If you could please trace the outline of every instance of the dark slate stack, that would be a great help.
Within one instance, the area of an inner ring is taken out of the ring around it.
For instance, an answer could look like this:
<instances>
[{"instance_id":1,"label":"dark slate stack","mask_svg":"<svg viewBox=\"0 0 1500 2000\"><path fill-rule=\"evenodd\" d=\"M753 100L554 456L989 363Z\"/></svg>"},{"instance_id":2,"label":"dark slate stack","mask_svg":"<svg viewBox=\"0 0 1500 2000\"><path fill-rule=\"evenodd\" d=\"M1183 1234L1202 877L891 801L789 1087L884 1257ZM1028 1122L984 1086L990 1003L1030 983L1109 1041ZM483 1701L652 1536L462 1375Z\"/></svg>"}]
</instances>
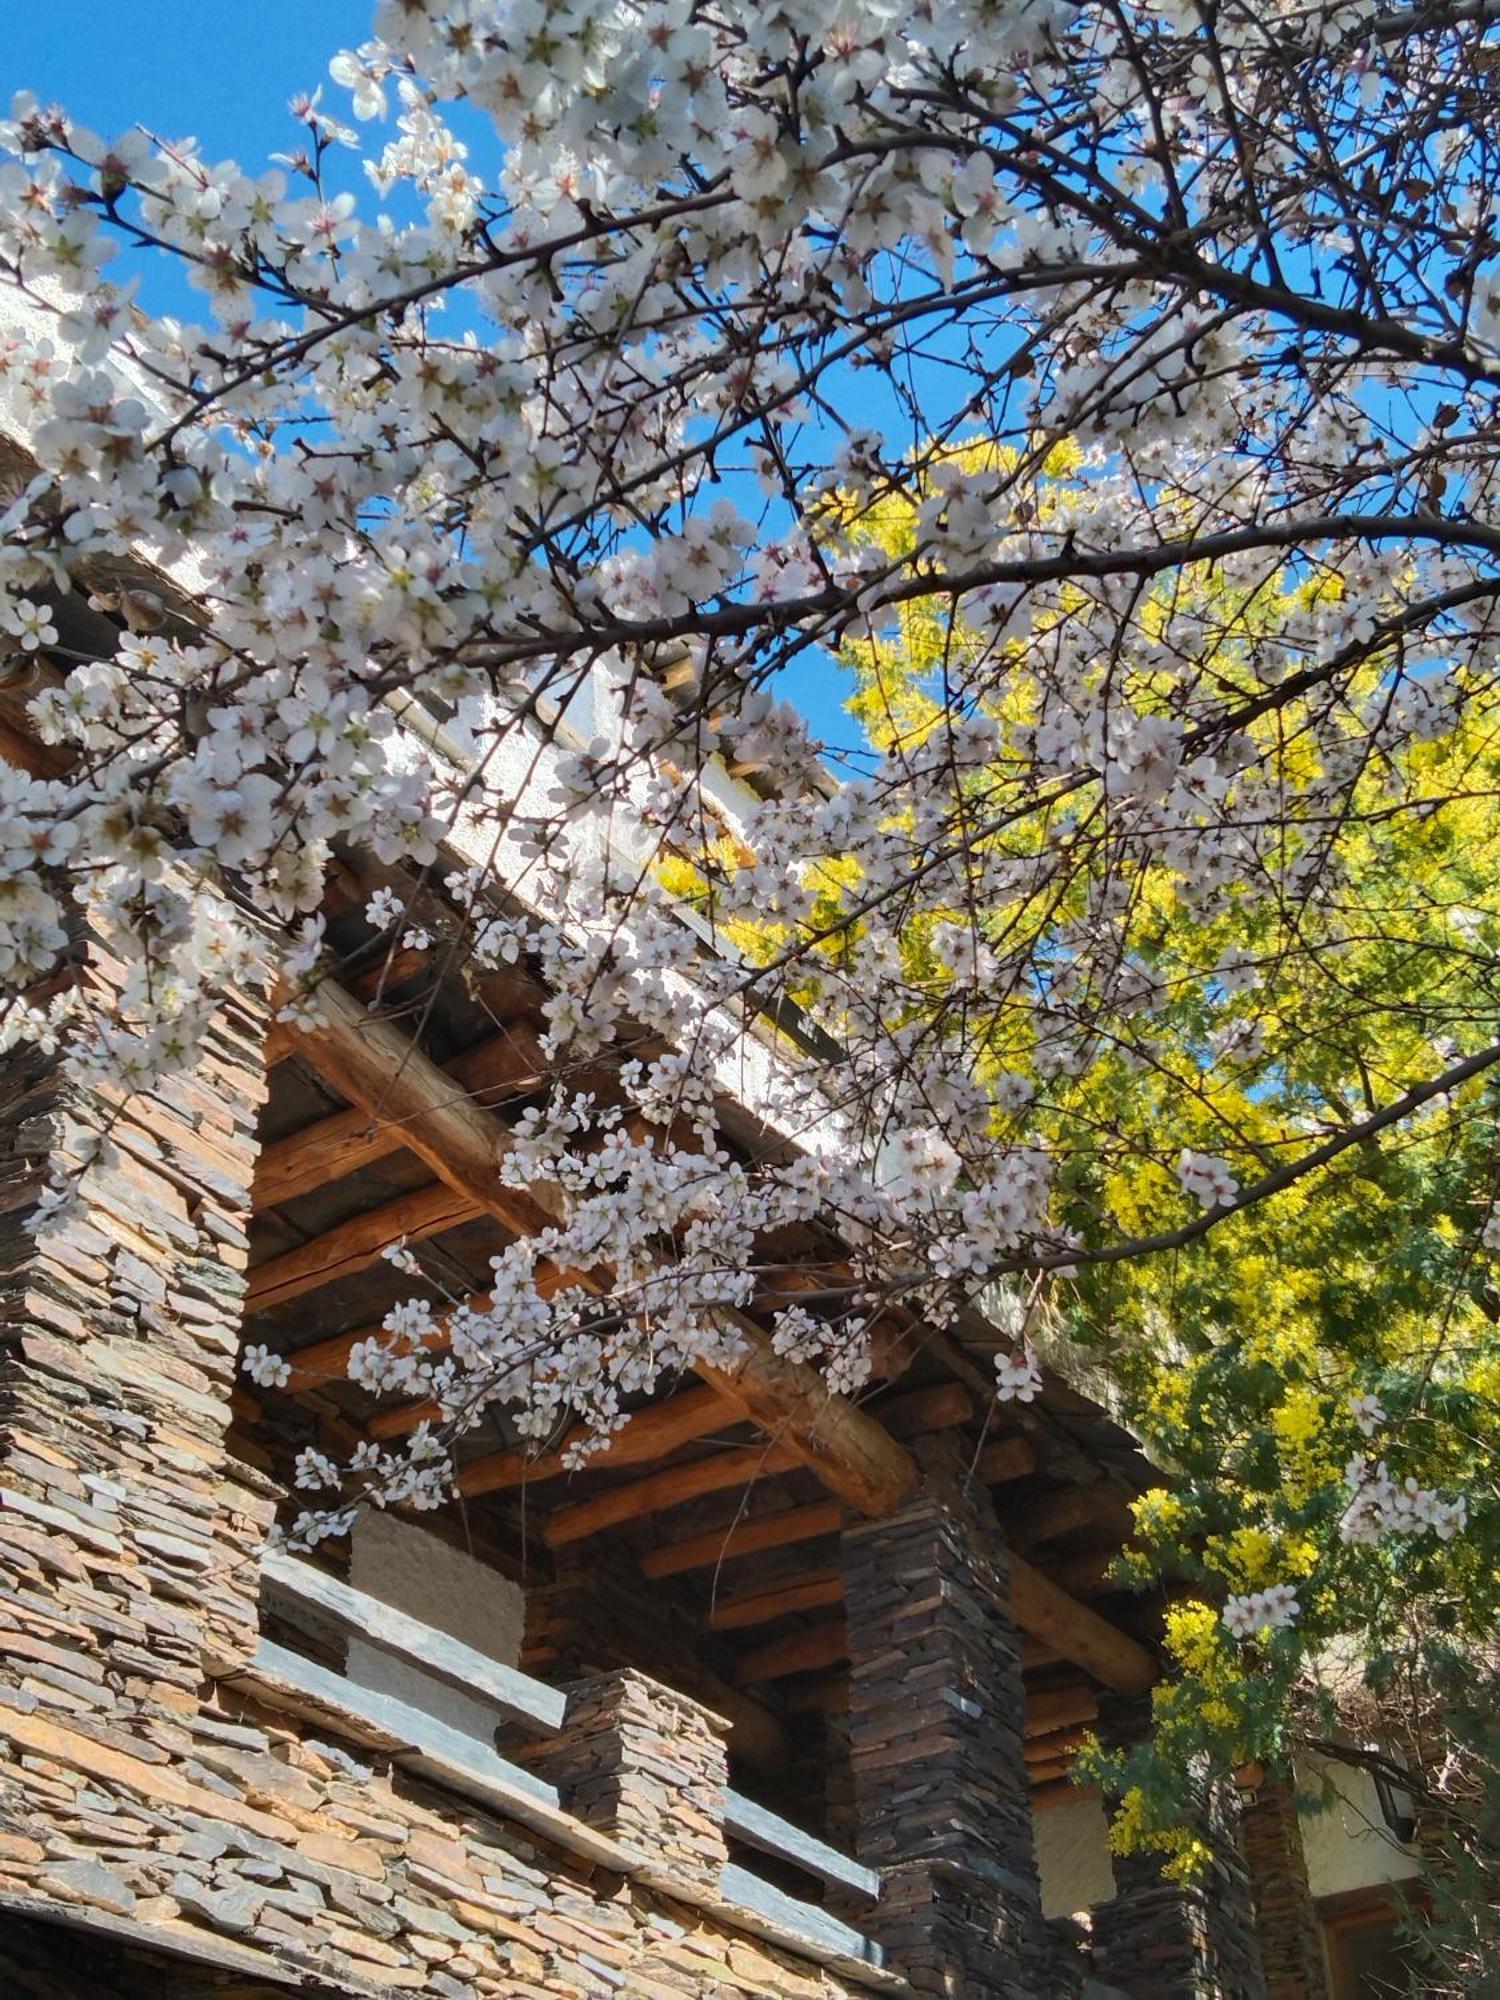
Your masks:
<instances>
[{"instance_id":1,"label":"dark slate stack","mask_svg":"<svg viewBox=\"0 0 1500 2000\"><path fill-rule=\"evenodd\" d=\"M862 1859L888 1871L876 1922L891 1959L920 1992L1028 2000L1057 1991L1051 1936L1042 1922L1024 1744L1020 1637L1010 1611L1007 1551L988 1493L965 1482L961 1447L951 1436L937 1435L915 1444L926 1476L917 1498L898 1514L845 1530L843 1547L850 1667L849 1743Z\"/></svg>"},{"instance_id":2,"label":"dark slate stack","mask_svg":"<svg viewBox=\"0 0 1500 2000\"><path fill-rule=\"evenodd\" d=\"M696 1703L639 1673L620 1671L596 1677L570 1688L563 1731L527 1753L528 1766L558 1788L569 1811L645 1856L664 1877L716 1885L728 1857L723 1822L727 1782L726 1723Z\"/></svg>"},{"instance_id":3,"label":"dark slate stack","mask_svg":"<svg viewBox=\"0 0 1500 2000\"><path fill-rule=\"evenodd\" d=\"M1268 2000L1328 2000L1329 1991L1320 1925L1309 1885L1294 1788L1287 1779L1267 1779L1241 1814L1240 1840L1249 1871Z\"/></svg>"},{"instance_id":4,"label":"dark slate stack","mask_svg":"<svg viewBox=\"0 0 1500 2000\"><path fill-rule=\"evenodd\" d=\"M1202 1803L1199 1831L1214 1857L1203 1879L1187 1886L1168 1879L1155 1856L1135 1854L1114 1857L1115 1897L1094 1910L1092 1961L1096 1978L1135 2000L1268 2000L1257 1943L1248 1872L1237 1839L1238 1806L1231 1792L1219 1786ZM1138 1739L1149 1728L1149 1703L1101 1696L1098 1727L1105 1740L1123 1744Z\"/></svg>"}]
</instances>

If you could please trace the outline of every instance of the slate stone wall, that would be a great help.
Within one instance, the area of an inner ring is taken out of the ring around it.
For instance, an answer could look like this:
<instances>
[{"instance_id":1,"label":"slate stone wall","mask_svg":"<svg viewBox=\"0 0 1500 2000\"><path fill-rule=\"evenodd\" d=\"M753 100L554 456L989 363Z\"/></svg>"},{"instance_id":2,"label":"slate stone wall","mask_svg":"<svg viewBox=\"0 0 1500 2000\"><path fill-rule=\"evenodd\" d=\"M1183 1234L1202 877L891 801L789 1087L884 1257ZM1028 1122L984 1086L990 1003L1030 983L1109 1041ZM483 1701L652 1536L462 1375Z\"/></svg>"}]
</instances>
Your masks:
<instances>
[{"instance_id":1,"label":"slate stone wall","mask_svg":"<svg viewBox=\"0 0 1500 2000\"><path fill-rule=\"evenodd\" d=\"M58 1980L99 1952L97 1926L239 1954L247 1977L349 1995L418 1992L449 2000L612 1995L675 2000L840 2000L858 1987L719 1921L403 1773L385 1756L269 1702L246 1672L258 1635L259 1557L279 1494L225 1450L236 1380L267 1009L258 993L226 995L199 1067L123 1104L69 1082L61 1057L21 1048L0 1059L0 1895L76 1913L93 1943L56 1929ZM724 1851L713 1810L724 1750L700 1711L635 1675L593 1690L580 1709L597 1767L576 1792L701 1885ZM38 1202L55 1162L75 1162L97 1143L75 1213L42 1221ZM17 1991L46 1991L47 1924L24 1971L15 1958ZM82 972L104 1002L122 970L96 948Z\"/></svg>"}]
</instances>

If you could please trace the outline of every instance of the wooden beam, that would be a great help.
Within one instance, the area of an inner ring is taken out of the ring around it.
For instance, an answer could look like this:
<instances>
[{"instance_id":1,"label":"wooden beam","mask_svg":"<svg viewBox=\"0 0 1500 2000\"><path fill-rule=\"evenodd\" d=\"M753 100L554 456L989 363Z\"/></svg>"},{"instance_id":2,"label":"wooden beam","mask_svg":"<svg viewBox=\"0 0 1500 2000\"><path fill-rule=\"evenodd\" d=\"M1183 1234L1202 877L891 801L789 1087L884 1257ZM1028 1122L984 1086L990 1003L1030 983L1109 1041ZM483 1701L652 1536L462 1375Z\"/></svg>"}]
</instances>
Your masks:
<instances>
[{"instance_id":1,"label":"wooden beam","mask_svg":"<svg viewBox=\"0 0 1500 2000\"><path fill-rule=\"evenodd\" d=\"M1086 1552L1047 1563L1047 1574L1062 1588L1075 1596L1087 1598L1123 1588L1115 1582L1111 1573L1119 1552L1111 1549Z\"/></svg>"},{"instance_id":2,"label":"wooden beam","mask_svg":"<svg viewBox=\"0 0 1500 2000\"><path fill-rule=\"evenodd\" d=\"M881 1402L874 1411L891 1436L902 1439L964 1424L974 1417L974 1401L968 1389L956 1382L944 1382L891 1397Z\"/></svg>"},{"instance_id":3,"label":"wooden beam","mask_svg":"<svg viewBox=\"0 0 1500 2000\"><path fill-rule=\"evenodd\" d=\"M295 1393L346 1379L350 1354L356 1345L373 1338L392 1339L383 1323L378 1321L306 1346L286 1355L291 1373L286 1389ZM447 1319L437 1320L422 1344L426 1351L436 1353L447 1350L451 1339ZM488 1295L479 1294L468 1302L475 1311L483 1311L489 1303ZM405 1344L397 1351L407 1351Z\"/></svg>"},{"instance_id":4,"label":"wooden beam","mask_svg":"<svg viewBox=\"0 0 1500 2000\"><path fill-rule=\"evenodd\" d=\"M397 1026L374 1015L334 981L325 979L303 1000L294 1027L301 1052L338 1093L373 1120L400 1126L403 1146L416 1154L456 1193L466 1196L478 1211L488 1210L518 1235L527 1235L563 1218L560 1200L552 1190L525 1191L502 1187L498 1172L515 1143L507 1125L454 1089L452 1080Z\"/></svg>"},{"instance_id":5,"label":"wooden beam","mask_svg":"<svg viewBox=\"0 0 1500 2000\"><path fill-rule=\"evenodd\" d=\"M406 1147L405 1131L388 1118L377 1118L357 1104L317 1120L263 1149L256 1171L254 1193L257 1207L277 1206L361 1169ZM492 1105L498 1095L519 1095L540 1085L549 1070L537 1036L523 1023L515 1023L442 1067L452 1086L477 1101Z\"/></svg>"},{"instance_id":6,"label":"wooden beam","mask_svg":"<svg viewBox=\"0 0 1500 2000\"><path fill-rule=\"evenodd\" d=\"M1055 1731L1040 1737L1026 1737L1023 1748L1026 1762L1033 1767L1060 1759L1071 1759L1083 1745L1088 1733L1086 1729L1076 1727Z\"/></svg>"},{"instance_id":7,"label":"wooden beam","mask_svg":"<svg viewBox=\"0 0 1500 2000\"><path fill-rule=\"evenodd\" d=\"M551 1514L542 1533L549 1547L558 1547L663 1508L712 1492L748 1484L757 1478L792 1470L801 1463L799 1454L784 1446L728 1446L722 1451L680 1466L672 1466Z\"/></svg>"},{"instance_id":8,"label":"wooden beam","mask_svg":"<svg viewBox=\"0 0 1500 2000\"><path fill-rule=\"evenodd\" d=\"M1009 1532L1014 1545L1028 1550L1082 1528L1103 1527L1123 1540L1131 1531L1133 1519L1128 1506L1116 1489L1102 1482L1094 1486L1069 1488L1017 1508Z\"/></svg>"},{"instance_id":9,"label":"wooden beam","mask_svg":"<svg viewBox=\"0 0 1500 2000\"><path fill-rule=\"evenodd\" d=\"M296 1025L310 1059L340 1094L373 1116L401 1123L405 1145L424 1159L450 1188L493 1212L506 1226L524 1235L564 1218L559 1192L541 1185L522 1192L501 1187L497 1173L515 1141L506 1123L463 1098L455 1099L450 1079L399 1030L375 1018L333 981L325 980L303 1002ZM741 1348L730 1363L698 1365L697 1373L765 1431L768 1437L814 1469L828 1487L870 1516L890 1511L909 1497L919 1483L916 1463L875 1419L831 1391L815 1369L777 1354L768 1333L741 1313L725 1314Z\"/></svg>"},{"instance_id":10,"label":"wooden beam","mask_svg":"<svg viewBox=\"0 0 1500 2000\"><path fill-rule=\"evenodd\" d=\"M1023 1634L1021 1661L1024 1672L1045 1668L1062 1662L1065 1656L1056 1648Z\"/></svg>"},{"instance_id":11,"label":"wooden beam","mask_svg":"<svg viewBox=\"0 0 1500 2000\"><path fill-rule=\"evenodd\" d=\"M370 1266L390 1247L404 1240L419 1241L476 1218L485 1207L439 1180L355 1216L294 1249L250 1269L244 1311L254 1314L348 1277Z\"/></svg>"},{"instance_id":12,"label":"wooden beam","mask_svg":"<svg viewBox=\"0 0 1500 2000\"><path fill-rule=\"evenodd\" d=\"M720 1562L839 1532L846 1512L838 1500L828 1500L748 1520L741 1520L674 1542L668 1542L640 1557L640 1566L645 1577L657 1579L698 1568L717 1566Z\"/></svg>"},{"instance_id":13,"label":"wooden beam","mask_svg":"<svg viewBox=\"0 0 1500 2000\"><path fill-rule=\"evenodd\" d=\"M637 1412L611 1438L607 1447L590 1455L585 1467L609 1471L667 1455L687 1443L737 1421L736 1415L710 1387L695 1387ZM568 1471L567 1454L595 1434L582 1424L568 1431L557 1451L538 1456L519 1451L498 1452L472 1461L459 1472L457 1486L467 1498L559 1476Z\"/></svg>"},{"instance_id":14,"label":"wooden beam","mask_svg":"<svg viewBox=\"0 0 1500 2000\"><path fill-rule=\"evenodd\" d=\"M382 1321L376 1321L286 1354L292 1372L285 1389L293 1393L346 1379L349 1357L355 1345L369 1338L392 1339ZM413 1427L424 1417L435 1419L439 1413L433 1404L403 1406L385 1413L377 1421L385 1427L374 1434L383 1436L397 1435ZM574 1282L576 1274L568 1273L542 1258L533 1269L533 1283L542 1298L549 1298L566 1284ZM421 1344L429 1353L445 1352L452 1340L448 1315L438 1318ZM488 1293L479 1293L464 1302L475 1314L487 1311L491 1301ZM407 1351L405 1344L397 1351Z\"/></svg>"},{"instance_id":15,"label":"wooden beam","mask_svg":"<svg viewBox=\"0 0 1500 2000\"><path fill-rule=\"evenodd\" d=\"M844 1622L839 1620L798 1632L753 1650L740 1658L735 1678L742 1684L782 1678L839 1664L847 1658L847 1642Z\"/></svg>"},{"instance_id":16,"label":"wooden beam","mask_svg":"<svg viewBox=\"0 0 1500 2000\"><path fill-rule=\"evenodd\" d=\"M966 1422L973 1416L973 1401L968 1391L958 1384L948 1383L918 1390L885 1401L879 1406L878 1417L892 1436L903 1439ZM409 1433L422 1421L437 1423L444 1415L437 1403L423 1402L391 1407L374 1415L366 1426L370 1436L383 1441ZM531 1460L531 1480L568 1469L560 1464L547 1473L539 1472L540 1459ZM425 1344L434 1351L447 1345L446 1332L435 1332ZM498 1454L496 1462L510 1464L516 1455ZM581 1426L571 1437L581 1439L585 1434ZM663 1444L662 1455L676 1446ZM520 1482L507 1478L500 1482L508 1485ZM693 1433L677 1441L688 1442ZM616 1453L612 1462L621 1462Z\"/></svg>"},{"instance_id":17,"label":"wooden beam","mask_svg":"<svg viewBox=\"0 0 1500 2000\"><path fill-rule=\"evenodd\" d=\"M696 1372L735 1404L775 1442L789 1449L830 1488L867 1516L877 1517L898 1508L918 1488L919 1474L915 1461L876 1419L832 1392L817 1370L776 1353L770 1335L742 1314L728 1314L740 1343L740 1355L730 1364L697 1363Z\"/></svg>"},{"instance_id":18,"label":"wooden beam","mask_svg":"<svg viewBox=\"0 0 1500 2000\"><path fill-rule=\"evenodd\" d=\"M1072 1766L1072 1755L1063 1755L1057 1757L1028 1764L1028 1774L1034 1786L1051 1782L1065 1781Z\"/></svg>"},{"instance_id":19,"label":"wooden beam","mask_svg":"<svg viewBox=\"0 0 1500 2000\"><path fill-rule=\"evenodd\" d=\"M1039 1461L1036 1449L1030 1440L1020 1435L999 1439L985 1446L980 1452L977 1469L981 1483L992 1486L1028 1476L1037 1470Z\"/></svg>"},{"instance_id":20,"label":"wooden beam","mask_svg":"<svg viewBox=\"0 0 1500 2000\"><path fill-rule=\"evenodd\" d=\"M1018 1554L1012 1553L1010 1560L1012 1611L1021 1630L1086 1670L1103 1685L1123 1694L1143 1694L1158 1678L1158 1666L1153 1653L1084 1604L1070 1596Z\"/></svg>"},{"instance_id":21,"label":"wooden beam","mask_svg":"<svg viewBox=\"0 0 1500 2000\"><path fill-rule=\"evenodd\" d=\"M815 1573L774 1588L764 1588L723 1599L713 1608L705 1622L707 1629L714 1631L732 1631L773 1622L794 1612L825 1608L843 1602L843 1581L840 1571L830 1570Z\"/></svg>"}]
</instances>

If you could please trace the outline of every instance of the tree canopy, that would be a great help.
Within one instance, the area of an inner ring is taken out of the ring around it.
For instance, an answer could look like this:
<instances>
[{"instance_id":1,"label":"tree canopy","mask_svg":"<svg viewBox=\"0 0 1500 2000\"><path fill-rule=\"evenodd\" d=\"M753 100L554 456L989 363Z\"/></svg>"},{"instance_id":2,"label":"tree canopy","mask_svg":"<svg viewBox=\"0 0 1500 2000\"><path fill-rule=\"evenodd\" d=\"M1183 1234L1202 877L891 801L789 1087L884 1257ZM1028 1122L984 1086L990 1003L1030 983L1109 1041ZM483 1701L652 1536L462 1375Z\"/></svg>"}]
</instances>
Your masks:
<instances>
[{"instance_id":1,"label":"tree canopy","mask_svg":"<svg viewBox=\"0 0 1500 2000\"><path fill-rule=\"evenodd\" d=\"M562 1064L619 1044L648 1117L695 1140L653 1147L567 1088L526 1121L506 1173L566 1190L560 1220L498 1260L492 1294L439 1361L412 1349L420 1307L355 1354L360 1378L434 1396L463 1423L500 1398L540 1433L571 1411L607 1431L623 1393L727 1344L774 1230L833 1214L845 1240L817 1297L780 1315L776 1339L856 1387L874 1322L895 1298L939 1326L980 1287L1037 1297L1098 1346L1186 1483L1143 1523L1205 1593L1173 1617L1189 1725L1263 1746L1266 1676L1354 1618L1373 1658L1417 1602L1479 1635L1493 1608L1493 1373L1495 806L1500 66L1491 0L1395 6L1364 0L774 0L379 0L373 39L330 65L349 118L309 96L290 152L255 172L153 132L99 136L22 94L0 126L0 269L28 317L0 350L0 389L24 449L6 505L0 619L14 653L70 659L31 708L57 759L0 789L0 960L7 1038L63 1036L83 1073L120 1087L189 1060L216 983L248 974L270 923L291 995L319 976L321 883L339 842L451 877L478 963L525 958L548 983L550 1043ZM789 1145L747 1160L716 1133L714 1091L763 1047L768 1019L784 1039L764 1108ZM371 1488L434 1505L446 1492L442 1436L424 1430L350 1471L307 1531ZM79 916L110 930L133 968L116 1004L40 995ZM800 712L840 655L859 675L857 742L820 746ZM564 1271L607 1264L621 1308L533 1281L539 1258ZM727 764L757 795L706 833L704 796ZM152 308L168 274L202 296L203 325ZM459 759L418 749L397 715L442 720ZM394 943L419 929L390 895L369 910ZM1023 1337L998 1389L1025 1397L1036 1377ZM562 742L586 695L595 741Z\"/></svg>"}]
</instances>

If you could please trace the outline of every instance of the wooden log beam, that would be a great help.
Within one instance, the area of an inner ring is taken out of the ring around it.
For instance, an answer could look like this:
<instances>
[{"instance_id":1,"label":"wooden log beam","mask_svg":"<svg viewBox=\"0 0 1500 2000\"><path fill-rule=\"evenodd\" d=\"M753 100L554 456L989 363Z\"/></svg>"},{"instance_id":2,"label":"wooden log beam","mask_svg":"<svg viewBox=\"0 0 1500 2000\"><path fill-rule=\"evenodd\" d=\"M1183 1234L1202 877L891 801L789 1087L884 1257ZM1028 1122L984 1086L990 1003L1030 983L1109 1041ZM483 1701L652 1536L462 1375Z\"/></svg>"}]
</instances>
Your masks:
<instances>
[{"instance_id":1,"label":"wooden log beam","mask_svg":"<svg viewBox=\"0 0 1500 2000\"><path fill-rule=\"evenodd\" d=\"M257 1207L277 1206L361 1169L407 1146L404 1130L388 1118L373 1118L362 1106L352 1106L317 1120L263 1149L257 1168L254 1192ZM442 1067L455 1094L460 1091L491 1108L496 1102L537 1088L548 1074L547 1059L533 1030L518 1021Z\"/></svg>"},{"instance_id":2,"label":"wooden log beam","mask_svg":"<svg viewBox=\"0 0 1500 2000\"><path fill-rule=\"evenodd\" d=\"M838 1664L848 1658L844 1621L837 1620L799 1632L752 1650L740 1658L735 1677L741 1685L815 1671Z\"/></svg>"},{"instance_id":3,"label":"wooden log beam","mask_svg":"<svg viewBox=\"0 0 1500 2000\"><path fill-rule=\"evenodd\" d=\"M562 1217L561 1195L545 1186L516 1191L499 1185L499 1166L515 1144L506 1123L453 1092L451 1080L401 1031L373 1016L334 982L325 980L304 1000L295 1027L309 1058L340 1095L375 1117L400 1123L405 1143L456 1193L478 1203L519 1234L529 1234ZM829 1488L870 1516L892 1511L915 1490L919 1478L915 1462L876 1420L843 1398L833 1395L815 1369L777 1354L768 1333L741 1313L727 1315L741 1348L732 1362L698 1365L701 1378L760 1426L773 1441L812 1468ZM595 1274L590 1283L607 1290L609 1281Z\"/></svg>"},{"instance_id":4,"label":"wooden log beam","mask_svg":"<svg viewBox=\"0 0 1500 2000\"><path fill-rule=\"evenodd\" d=\"M891 1436L901 1439L959 1426L972 1420L974 1413L973 1397L968 1389L956 1382L944 1382L887 1398L879 1404L876 1413Z\"/></svg>"},{"instance_id":5,"label":"wooden log beam","mask_svg":"<svg viewBox=\"0 0 1500 2000\"><path fill-rule=\"evenodd\" d=\"M999 1439L985 1446L980 1453L977 1466L978 1477L984 1485L991 1486L1026 1477L1038 1470L1039 1460L1035 1445L1023 1436L1012 1436Z\"/></svg>"},{"instance_id":6,"label":"wooden log beam","mask_svg":"<svg viewBox=\"0 0 1500 2000\"><path fill-rule=\"evenodd\" d=\"M1132 1531L1133 1519L1127 1502L1114 1487L1103 1482L1091 1486L1070 1488L1044 1497L1019 1510L1008 1529L1013 1545L1028 1550L1083 1528L1101 1528L1123 1540Z\"/></svg>"},{"instance_id":7,"label":"wooden log beam","mask_svg":"<svg viewBox=\"0 0 1500 2000\"><path fill-rule=\"evenodd\" d=\"M345 1379L352 1348L368 1338L392 1338L382 1322L373 1322L286 1354L292 1373L286 1387L292 1394ZM424 1417L435 1421L440 1414L435 1404L409 1405L383 1413L372 1421L371 1434L382 1437L397 1435L414 1427ZM575 1278L543 1258L533 1269L533 1282L541 1297L548 1298ZM449 1317L438 1318L421 1344L429 1353L445 1352L451 1342ZM464 1302L475 1314L488 1310L491 1301L488 1293L479 1293Z\"/></svg>"},{"instance_id":8,"label":"wooden log beam","mask_svg":"<svg viewBox=\"0 0 1500 2000\"><path fill-rule=\"evenodd\" d=\"M1059 1757L1027 1764L1028 1774L1034 1786L1059 1781L1065 1781L1073 1761L1071 1755L1063 1755Z\"/></svg>"},{"instance_id":9,"label":"wooden log beam","mask_svg":"<svg viewBox=\"0 0 1500 2000\"><path fill-rule=\"evenodd\" d=\"M1111 1574L1118 1552L1112 1549L1086 1552L1048 1563L1047 1572L1054 1582L1072 1595L1085 1598L1105 1594L1123 1587L1115 1583Z\"/></svg>"},{"instance_id":10,"label":"wooden log beam","mask_svg":"<svg viewBox=\"0 0 1500 2000\"><path fill-rule=\"evenodd\" d=\"M732 1446L707 1457L662 1470L554 1512L546 1522L542 1535L549 1547L559 1547L655 1511L719 1490L746 1485L756 1479L792 1470L802 1462L798 1454L786 1446Z\"/></svg>"},{"instance_id":11,"label":"wooden log beam","mask_svg":"<svg viewBox=\"0 0 1500 2000\"><path fill-rule=\"evenodd\" d=\"M354 1347L367 1339L391 1337L382 1322L372 1322L348 1332L330 1337L286 1354L291 1373L286 1389L295 1393L346 1379L349 1359ZM445 1317L437 1321L422 1343L425 1350L434 1353L446 1351L452 1337ZM490 1302L487 1294L478 1294L467 1303L476 1311L484 1311ZM395 1433L388 1431L371 1434L390 1435Z\"/></svg>"},{"instance_id":12,"label":"wooden log beam","mask_svg":"<svg viewBox=\"0 0 1500 2000\"><path fill-rule=\"evenodd\" d=\"M513 1137L503 1122L454 1089L453 1081L399 1027L374 1015L335 981L325 979L302 1002L294 1026L301 1052L338 1093L373 1120L401 1127L403 1145L423 1159L437 1177L520 1235L531 1234L562 1218L560 1199L553 1190L517 1190L500 1185L500 1166L513 1148Z\"/></svg>"},{"instance_id":13,"label":"wooden log beam","mask_svg":"<svg viewBox=\"0 0 1500 2000\"><path fill-rule=\"evenodd\" d=\"M1024 1756L1028 1771L1035 1779L1045 1767L1056 1766L1060 1774L1065 1772L1086 1741L1088 1732L1081 1728L1068 1731L1061 1731L1042 1739L1027 1739L1024 1745Z\"/></svg>"},{"instance_id":14,"label":"wooden log beam","mask_svg":"<svg viewBox=\"0 0 1500 2000\"><path fill-rule=\"evenodd\" d=\"M734 1361L723 1364L701 1361L695 1371L776 1442L790 1450L830 1488L867 1516L877 1517L898 1508L916 1489L920 1478L915 1461L878 1421L842 1397L833 1394L817 1370L776 1353L770 1335L742 1314L729 1314L741 1351Z\"/></svg>"},{"instance_id":15,"label":"wooden log beam","mask_svg":"<svg viewBox=\"0 0 1500 2000\"><path fill-rule=\"evenodd\" d=\"M365 1269L395 1243L419 1241L473 1219L484 1212L483 1205L439 1180L353 1217L292 1250L252 1267L248 1277L245 1310L249 1315L287 1302L305 1293L339 1281Z\"/></svg>"},{"instance_id":16,"label":"wooden log beam","mask_svg":"<svg viewBox=\"0 0 1500 2000\"><path fill-rule=\"evenodd\" d=\"M657 1458L738 1420L714 1390L704 1386L690 1389L634 1413L622 1429L614 1433L605 1449L593 1453L586 1462L589 1468L609 1471ZM558 1450L537 1456L514 1450L489 1454L463 1467L457 1478L458 1489L468 1498L560 1476L569 1470L568 1454L594 1434L579 1424L567 1432Z\"/></svg>"},{"instance_id":17,"label":"wooden log beam","mask_svg":"<svg viewBox=\"0 0 1500 2000\"><path fill-rule=\"evenodd\" d=\"M1012 1611L1019 1627L1045 1647L1082 1668L1103 1685L1123 1694L1140 1694L1151 1688L1158 1676L1158 1664L1150 1651L1090 1608L1069 1595L1018 1554L1010 1554Z\"/></svg>"},{"instance_id":18,"label":"wooden log beam","mask_svg":"<svg viewBox=\"0 0 1500 2000\"><path fill-rule=\"evenodd\" d=\"M843 1577L837 1569L814 1573L773 1588L762 1588L722 1600L713 1608L705 1622L708 1630L721 1632L744 1629L771 1622L795 1612L825 1608L843 1602Z\"/></svg>"},{"instance_id":19,"label":"wooden log beam","mask_svg":"<svg viewBox=\"0 0 1500 2000\"><path fill-rule=\"evenodd\" d=\"M645 1577L657 1579L699 1568L715 1567L721 1562L819 1537L838 1533L846 1513L838 1500L828 1500L748 1520L742 1520L674 1542L668 1542L640 1557L640 1566Z\"/></svg>"}]
</instances>

